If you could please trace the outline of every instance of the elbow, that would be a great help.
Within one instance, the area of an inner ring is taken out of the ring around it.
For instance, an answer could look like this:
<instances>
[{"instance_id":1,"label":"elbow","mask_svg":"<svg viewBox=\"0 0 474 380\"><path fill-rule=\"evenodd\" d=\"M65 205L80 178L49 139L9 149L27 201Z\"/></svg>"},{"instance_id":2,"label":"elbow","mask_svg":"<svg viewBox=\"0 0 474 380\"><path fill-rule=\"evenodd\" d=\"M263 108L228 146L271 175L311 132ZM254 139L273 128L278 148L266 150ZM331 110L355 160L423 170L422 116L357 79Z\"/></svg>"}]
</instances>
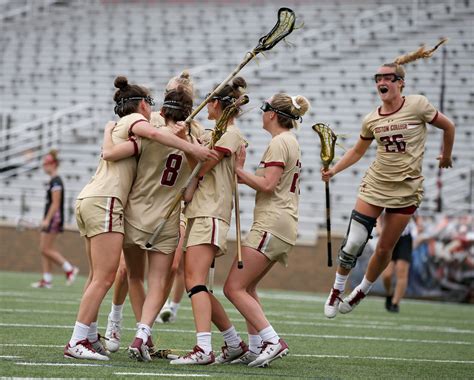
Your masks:
<instances>
[{"instance_id":1,"label":"elbow","mask_svg":"<svg viewBox=\"0 0 474 380\"><path fill-rule=\"evenodd\" d=\"M111 152L104 150L103 150L101 155L102 159L106 160L107 161L113 161L113 156Z\"/></svg>"},{"instance_id":2,"label":"elbow","mask_svg":"<svg viewBox=\"0 0 474 380\"><path fill-rule=\"evenodd\" d=\"M263 186L260 191L261 191L265 193L270 194L274 192L276 185L267 184Z\"/></svg>"}]
</instances>

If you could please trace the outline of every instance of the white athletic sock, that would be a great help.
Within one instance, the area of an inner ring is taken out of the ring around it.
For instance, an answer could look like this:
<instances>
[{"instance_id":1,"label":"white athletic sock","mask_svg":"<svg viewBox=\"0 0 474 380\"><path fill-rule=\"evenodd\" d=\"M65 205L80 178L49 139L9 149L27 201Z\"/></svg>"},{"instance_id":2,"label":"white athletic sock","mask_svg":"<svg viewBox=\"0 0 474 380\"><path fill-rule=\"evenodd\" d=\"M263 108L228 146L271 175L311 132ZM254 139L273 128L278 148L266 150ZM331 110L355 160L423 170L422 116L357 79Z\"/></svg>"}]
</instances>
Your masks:
<instances>
[{"instance_id":1,"label":"white athletic sock","mask_svg":"<svg viewBox=\"0 0 474 380\"><path fill-rule=\"evenodd\" d=\"M256 354L258 354L261 352L262 342L262 338L258 335L248 334L249 350Z\"/></svg>"},{"instance_id":2,"label":"white athletic sock","mask_svg":"<svg viewBox=\"0 0 474 380\"><path fill-rule=\"evenodd\" d=\"M62 269L67 273L73 270L73 266L67 261L65 261L62 266Z\"/></svg>"},{"instance_id":3,"label":"white athletic sock","mask_svg":"<svg viewBox=\"0 0 474 380\"><path fill-rule=\"evenodd\" d=\"M269 342L273 344L279 343L278 342L280 338L276 332L270 324L269 326L259 331L259 334L261 338L264 342Z\"/></svg>"},{"instance_id":4,"label":"white athletic sock","mask_svg":"<svg viewBox=\"0 0 474 380\"><path fill-rule=\"evenodd\" d=\"M109 315L110 319L115 322L122 320L123 308L124 305L116 305L112 303L111 310L110 314Z\"/></svg>"},{"instance_id":5,"label":"white athletic sock","mask_svg":"<svg viewBox=\"0 0 474 380\"><path fill-rule=\"evenodd\" d=\"M362 281L358 286L358 287L364 294L368 294L373 284L373 282L368 281L365 275Z\"/></svg>"},{"instance_id":6,"label":"white athletic sock","mask_svg":"<svg viewBox=\"0 0 474 380\"><path fill-rule=\"evenodd\" d=\"M48 283L51 283L52 281L52 274L50 273L43 273L43 280Z\"/></svg>"},{"instance_id":7,"label":"white athletic sock","mask_svg":"<svg viewBox=\"0 0 474 380\"><path fill-rule=\"evenodd\" d=\"M347 279L349 275L342 275L336 272L335 282L334 283L333 288L339 290L341 293L344 292Z\"/></svg>"},{"instance_id":8,"label":"white athletic sock","mask_svg":"<svg viewBox=\"0 0 474 380\"><path fill-rule=\"evenodd\" d=\"M197 344L204 352L207 356L212 350L212 344L211 340L212 336L211 332L202 332L196 334L197 340Z\"/></svg>"},{"instance_id":9,"label":"white athletic sock","mask_svg":"<svg viewBox=\"0 0 474 380\"><path fill-rule=\"evenodd\" d=\"M149 336L151 336L151 329L148 325L140 323L138 324L138 328L135 336L138 338L142 339L144 343L146 343L148 339Z\"/></svg>"},{"instance_id":10,"label":"white athletic sock","mask_svg":"<svg viewBox=\"0 0 474 380\"><path fill-rule=\"evenodd\" d=\"M98 325L97 321L95 321L91 323L89 327L87 338L90 342L96 342L98 339Z\"/></svg>"},{"instance_id":11,"label":"white athletic sock","mask_svg":"<svg viewBox=\"0 0 474 380\"><path fill-rule=\"evenodd\" d=\"M72 336L69 342L69 346L74 347L77 343L78 342L87 339L88 332L89 330L89 326L88 326L77 321L76 320Z\"/></svg>"},{"instance_id":12,"label":"white athletic sock","mask_svg":"<svg viewBox=\"0 0 474 380\"><path fill-rule=\"evenodd\" d=\"M231 326L230 328L226 330L221 332L221 335L222 333L224 339L228 346L236 347L239 346L242 341L242 340L238 334L234 326Z\"/></svg>"},{"instance_id":13,"label":"white athletic sock","mask_svg":"<svg viewBox=\"0 0 474 380\"><path fill-rule=\"evenodd\" d=\"M170 303L169 301L169 306L173 314L173 315L177 315L178 309L179 311L180 303L176 303L172 301Z\"/></svg>"}]
</instances>

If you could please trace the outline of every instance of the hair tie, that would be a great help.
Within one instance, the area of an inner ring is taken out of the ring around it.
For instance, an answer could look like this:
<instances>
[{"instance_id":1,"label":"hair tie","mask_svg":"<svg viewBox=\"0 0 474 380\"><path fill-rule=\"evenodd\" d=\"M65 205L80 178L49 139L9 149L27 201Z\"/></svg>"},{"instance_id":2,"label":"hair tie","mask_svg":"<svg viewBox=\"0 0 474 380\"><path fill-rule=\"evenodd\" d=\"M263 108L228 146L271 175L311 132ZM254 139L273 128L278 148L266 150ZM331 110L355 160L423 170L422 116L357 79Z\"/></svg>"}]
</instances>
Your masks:
<instances>
[{"instance_id":1,"label":"hair tie","mask_svg":"<svg viewBox=\"0 0 474 380\"><path fill-rule=\"evenodd\" d=\"M292 105L297 109L300 109L301 107L296 101L297 96L291 96Z\"/></svg>"}]
</instances>

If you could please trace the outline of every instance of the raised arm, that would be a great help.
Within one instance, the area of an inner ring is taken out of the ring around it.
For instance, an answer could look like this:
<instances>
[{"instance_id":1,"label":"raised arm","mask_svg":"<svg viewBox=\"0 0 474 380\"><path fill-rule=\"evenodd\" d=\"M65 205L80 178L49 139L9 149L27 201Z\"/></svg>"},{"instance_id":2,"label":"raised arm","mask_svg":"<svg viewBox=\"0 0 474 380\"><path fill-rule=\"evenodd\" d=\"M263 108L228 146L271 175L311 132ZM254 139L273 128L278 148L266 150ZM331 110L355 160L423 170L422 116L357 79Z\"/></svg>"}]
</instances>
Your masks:
<instances>
[{"instance_id":1,"label":"raised arm","mask_svg":"<svg viewBox=\"0 0 474 380\"><path fill-rule=\"evenodd\" d=\"M333 176L349 167L359 161L361 157L365 154L372 141L373 140L369 140L363 139L359 137L359 139L354 146L347 151L345 153L343 156L333 167L326 170L321 168L322 180L326 182L330 180Z\"/></svg>"},{"instance_id":2,"label":"raised arm","mask_svg":"<svg viewBox=\"0 0 474 380\"><path fill-rule=\"evenodd\" d=\"M201 162L216 157L215 153L207 148L193 144L175 135L167 130L154 128L147 122L143 121L134 125L133 129L133 133L141 137L150 139L160 143L180 150L191 155Z\"/></svg>"},{"instance_id":3,"label":"raised arm","mask_svg":"<svg viewBox=\"0 0 474 380\"><path fill-rule=\"evenodd\" d=\"M118 144L114 144L112 138L112 131L116 124L115 122L109 121L106 125L104 132L104 136L102 148L102 158L107 161L117 161L124 158L130 157L136 154L139 149L140 142L135 140L129 140Z\"/></svg>"},{"instance_id":4,"label":"raised arm","mask_svg":"<svg viewBox=\"0 0 474 380\"><path fill-rule=\"evenodd\" d=\"M442 154L437 158L439 161L439 168L448 168L452 167L452 157L451 157L455 134L455 126L453 122L443 114L438 111L438 115L432 125L442 130L443 130L443 139Z\"/></svg>"},{"instance_id":5,"label":"raised arm","mask_svg":"<svg viewBox=\"0 0 474 380\"><path fill-rule=\"evenodd\" d=\"M257 191L269 193L273 192L280 180L283 170L282 166L270 166L265 168L263 176L258 176L250 172L246 172L243 168L246 156L246 151L243 145L237 153L236 158L236 166L235 171L237 175L240 182L245 184Z\"/></svg>"}]
</instances>

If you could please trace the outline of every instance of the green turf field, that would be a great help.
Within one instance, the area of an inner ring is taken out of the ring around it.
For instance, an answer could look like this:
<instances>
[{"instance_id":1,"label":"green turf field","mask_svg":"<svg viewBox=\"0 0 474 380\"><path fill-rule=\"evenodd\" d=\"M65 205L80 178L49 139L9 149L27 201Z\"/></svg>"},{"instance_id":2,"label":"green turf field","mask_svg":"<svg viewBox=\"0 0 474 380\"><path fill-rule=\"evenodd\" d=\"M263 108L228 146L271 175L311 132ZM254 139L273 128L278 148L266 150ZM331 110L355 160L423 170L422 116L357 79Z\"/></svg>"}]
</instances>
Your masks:
<instances>
[{"instance_id":1,"label":"green turf field","mask_svg":"<svg viewBox=\"0 0 474 380\"><path fill-rule=\"evenodd\" d=\"M463 379L474 378L474 306L467 305L406 300L401 306L401 314L386 313L381 297L369 297L351 314L328 320L322 314L325 295L277 291L261 291L261 297L272 324L290 346L289 356L273 362L270 368L251 368L233 365L207 366L170 366L166 360L156 360L150 363L138 363L129 359L124 348L112 356L109 362L82 361L63 358L63 348L71 335L84 281L81 277L72 287L66 287L61 276L55 275L53 289L32 289L29 284L38 279L38 274L0 272L0 376L7 377L100 378L138 378L147 377L170 378L201 377L219 379L331 379ZM153 337L158 341L158 348L170 348L181 354L195 345L194 328L189 300L185 297L176 322L172 324L155 324ZM135 323L128 300L125 313L123 340L124 346L132 341ZM246 340L243 320L227 301L225 305L234 324ZM103 303L99 321L100 331L104 332L111 301L110 294ZM213 351L219 350L223 341L219 333L213 332ZM224 299L221 293L217 292L219 298Z\"/></svg>"}]
</instances>

